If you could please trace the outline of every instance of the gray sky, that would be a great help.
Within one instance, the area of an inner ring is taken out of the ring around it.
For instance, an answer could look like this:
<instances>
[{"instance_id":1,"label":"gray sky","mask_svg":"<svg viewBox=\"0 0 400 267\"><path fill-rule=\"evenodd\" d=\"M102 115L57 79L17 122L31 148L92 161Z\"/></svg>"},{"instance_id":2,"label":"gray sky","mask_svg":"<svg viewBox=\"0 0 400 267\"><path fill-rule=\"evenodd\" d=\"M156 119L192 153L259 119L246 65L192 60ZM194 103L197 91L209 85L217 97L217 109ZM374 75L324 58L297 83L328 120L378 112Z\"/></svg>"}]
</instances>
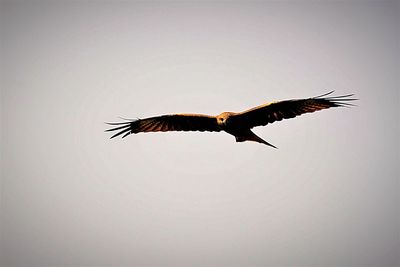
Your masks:
<instances>
[{"instance_id":1,"label":"gray sky","mask_svg":"<svg viewBox=\"0 0 400 267\"><path fill-rule=\"evenodd\" d=\"M224 3L62 2L2 1L0 8L1 30L1 161L0 266L179 266L395 266L399 265L399 72L399 11L397 1L355 2L282 2ZM337 94L355 93L360 100L355 108L338 108L306 115L255 129L256 134L280 148L276 149L254 143L236 143L231 135L220 133L150 133L109 140L104 121L119 121L118 116L131 118L183 112L217 114L223 111L239 111L270 101L315 96L335 89Z\"/></svg>"}]
</instances>

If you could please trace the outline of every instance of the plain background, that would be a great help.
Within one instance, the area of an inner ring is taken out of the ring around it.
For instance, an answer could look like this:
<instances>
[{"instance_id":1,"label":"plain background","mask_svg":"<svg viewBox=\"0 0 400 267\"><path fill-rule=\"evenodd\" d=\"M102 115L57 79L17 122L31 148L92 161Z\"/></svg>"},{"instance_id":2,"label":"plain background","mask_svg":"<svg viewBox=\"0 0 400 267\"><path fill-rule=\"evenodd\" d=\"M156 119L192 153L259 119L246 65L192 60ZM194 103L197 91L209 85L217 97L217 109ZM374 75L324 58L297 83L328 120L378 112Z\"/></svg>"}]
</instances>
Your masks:
<instances>
[{"instance_id":1,"label":"plain background","mask_svg":"<svg viewBox=\"0 0 400 267\"><path fill-rule=\"evenodd\" d=\"M202 2L2 1L0 6L1 26L1 256L1 266L277 266L399 266L399 28L399 5L396 1ZM336 89L335 95L354 93L360 100L354 108L338 108L306 115L255 129L255 133L280 148L276 149L254 143L236 143L232 136L222 133L151 133L110 140L104 121L120 121L119 116L131 118L183 112L217 114L223 111L240 111L269 101L316 96Z\"/></svg>"}]
</instances>

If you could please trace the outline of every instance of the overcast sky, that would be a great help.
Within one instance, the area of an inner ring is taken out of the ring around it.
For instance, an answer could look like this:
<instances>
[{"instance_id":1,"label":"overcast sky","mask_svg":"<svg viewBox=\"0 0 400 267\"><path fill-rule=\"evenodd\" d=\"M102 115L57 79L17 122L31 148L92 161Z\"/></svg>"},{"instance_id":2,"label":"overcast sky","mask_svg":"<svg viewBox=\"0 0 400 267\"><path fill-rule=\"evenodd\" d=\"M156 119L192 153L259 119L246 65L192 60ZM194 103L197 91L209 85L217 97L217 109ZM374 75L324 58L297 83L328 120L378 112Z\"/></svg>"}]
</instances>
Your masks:
<instances>
[{"instance_id":1,"label":"overcast sky","mask_svg":"<svg viewBox=\"0 0 400 267\"><path fill-rule=\"evenodd\" d=\"M395 1L275 2L232 3L156 2L2 1L0 7L1 117L0 266L223 266L400 266L399 248L399 8ZM119 121L118 116L132 118L182 112L215 114L225 111L240 111L271 101L315 96L333 90L336 95L354 93L359 100L356 107L331 109L256 128L255 132L278 149L251 142L236 143L234 137L224 133L148 133L110 140L104 121Z\"/></svg>"}]
</instances>

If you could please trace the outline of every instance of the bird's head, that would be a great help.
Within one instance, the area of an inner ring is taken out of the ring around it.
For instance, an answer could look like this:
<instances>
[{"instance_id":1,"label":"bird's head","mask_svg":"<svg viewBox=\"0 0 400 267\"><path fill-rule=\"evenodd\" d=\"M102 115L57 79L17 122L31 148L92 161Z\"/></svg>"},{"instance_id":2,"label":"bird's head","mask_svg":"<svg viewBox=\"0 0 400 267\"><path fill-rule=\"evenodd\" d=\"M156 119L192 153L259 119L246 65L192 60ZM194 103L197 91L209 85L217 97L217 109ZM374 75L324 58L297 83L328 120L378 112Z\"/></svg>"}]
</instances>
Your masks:
<instances>
[{"instance_id":1,"label":"bird's head","mask_svg":"<svg viewBox=\"0 0 400 267\"><path fill-rule=\"evenodd\" d=\"M231 112L224 112L222 113L216 117L217 119L217 123L222 126L225 126L226 125L229 118L232 114Z\"/></svg>"}]
</instances>

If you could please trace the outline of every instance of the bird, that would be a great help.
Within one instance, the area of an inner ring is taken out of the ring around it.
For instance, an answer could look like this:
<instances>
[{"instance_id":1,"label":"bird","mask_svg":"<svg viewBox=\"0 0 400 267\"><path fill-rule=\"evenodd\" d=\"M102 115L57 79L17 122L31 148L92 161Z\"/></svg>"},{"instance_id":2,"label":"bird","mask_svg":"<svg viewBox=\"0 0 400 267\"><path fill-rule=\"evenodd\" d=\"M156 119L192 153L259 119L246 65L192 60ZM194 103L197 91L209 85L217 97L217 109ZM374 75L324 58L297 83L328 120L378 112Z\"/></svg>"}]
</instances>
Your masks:
<instances>
[{"instance_id":1,"label":"bird","mask_svg":"<svg viewBox=\"0 0 400 267\"><path fill-rule=\"evenodd\" d=\"M306 113L310 113L334 107L346 107L355 106L353 103L348 103L359 99L353 98L354 94L350 94L337 96L330 96L334 91L329 92L315 97L300 99L291 99L287 100L270 102L241 112L223 112L216 116L200 114L171 114L145 118L143 119L127 119L124 122L106 123L112 127L105 132L117 131L110 139L120 136L125 137L132 134L151 132L184 131L218 132L223 131L235 137L236 142L243 142L248 141L257 142L274 148L278 148L264 140L251 131L252 127L263 126L279 121L296 117Z\"/></svg>"}]
</instances>

